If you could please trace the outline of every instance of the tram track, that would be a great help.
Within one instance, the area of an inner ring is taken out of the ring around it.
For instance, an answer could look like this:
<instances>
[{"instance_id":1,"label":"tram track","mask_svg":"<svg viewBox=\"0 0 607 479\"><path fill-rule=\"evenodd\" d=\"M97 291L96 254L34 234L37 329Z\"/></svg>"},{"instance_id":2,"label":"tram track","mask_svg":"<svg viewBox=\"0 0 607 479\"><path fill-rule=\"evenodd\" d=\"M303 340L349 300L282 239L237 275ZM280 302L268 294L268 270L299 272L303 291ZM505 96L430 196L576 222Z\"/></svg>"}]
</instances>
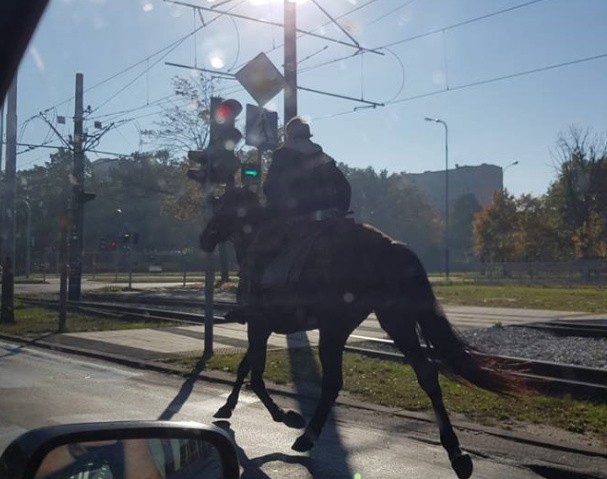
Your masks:
<instances>
[{"instance_id":1,"label":"tram track","mask_svg":"<svg viewBox=\"0 0 607 479\"><path fill-rule=\"evenodd\" d=\"M481 353L473 353L479 356L488 359L497 366L513 371L542 391L551 394L569 394L575 397L590 398L607 401L607 369L592 368L546 361ZM183 300L176 298L156 298L156 301L148 301L148 298L140 298L139 302L129 301L126 305L124 301L117 302L117 298L111 298L112 301L69 301L67 305L70 309L127 320L135 319L171 321L177 323L203 325L205 314L180 310L166 309L157 306L179 306L183 308L204 308L204 302L196 300ZM367 356L391 361L406 362L405 358L395 348L391 339L351 334L352 343L346 346L346 350ZM602 333L605 327L592 324L584 324L579 327L571 322L564 321L557 323L534 323L525 327L553 330L557 333L578 333L586 335L598 331ZM49 299L21 298L23 302L48 308L58 308L58 301ZM231 301L216 301L214 305L217 310L224 310L234 307L235 303ZM228 324L222 315L214 315L214 321L218 324ZM153 303L156 307L150 307L141 303Z\"/></svg>"}]
</instances>

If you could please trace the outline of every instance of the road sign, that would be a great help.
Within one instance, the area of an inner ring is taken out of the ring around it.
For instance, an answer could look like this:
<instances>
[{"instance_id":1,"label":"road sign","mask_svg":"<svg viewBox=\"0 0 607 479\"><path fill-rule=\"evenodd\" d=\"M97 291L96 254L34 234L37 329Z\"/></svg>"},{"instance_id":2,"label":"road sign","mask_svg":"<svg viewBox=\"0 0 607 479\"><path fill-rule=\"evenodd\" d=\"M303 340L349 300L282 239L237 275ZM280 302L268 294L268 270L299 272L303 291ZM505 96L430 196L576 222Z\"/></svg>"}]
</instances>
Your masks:
<instances>
[{"instance_id":1,"label":"road sign","mask_svg":"<svg viewBox=\"0 0 607 479\"><path fill-rule=\"evenodd\" d=\"M285 82L283 76L264 53L260 53L235 74L235 77L245 89L257 102L260 106L264 105L278 94L284 88Z\"/></svg>"},{"instance_id":2,"label":"road sign","mask_svg":"<svg viewBox=\"0 0 607 479\"><path fill-rule=\"evenodd\" d=\"M276 149L278 145L278 116L277 112L273 112L247 103L246 109L245 144L257 147L261 149L268 150Z\"/></svg>"}]
</instances>

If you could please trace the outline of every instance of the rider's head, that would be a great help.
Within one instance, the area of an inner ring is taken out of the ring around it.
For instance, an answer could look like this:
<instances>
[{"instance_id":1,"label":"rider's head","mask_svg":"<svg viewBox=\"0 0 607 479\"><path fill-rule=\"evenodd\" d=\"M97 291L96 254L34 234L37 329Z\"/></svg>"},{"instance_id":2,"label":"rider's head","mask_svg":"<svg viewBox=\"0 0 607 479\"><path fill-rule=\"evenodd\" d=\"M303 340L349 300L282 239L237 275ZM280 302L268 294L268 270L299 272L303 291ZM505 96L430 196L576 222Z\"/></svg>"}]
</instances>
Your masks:
<instances>
[{"instance_id":1,"label":"rider's head","mask_svg":"<svg viewBox=\"0 0 607 479\"><path fill-rule=\"evenodd\" d=\"M306 156L311 156L322 152L322 147L309 139L312 137L310 130L309 124L305 122L299 117L293 117L287 124L285 129L286 137L283 147L289 150L297 152L299 154Z\"/></svg>"},{"instance_id":2,"label":"rider's head","mask_svg":"<svg viewBox=\"0 0 607 479\"><path fill-rule=\"evenodd\" d=\"M297 138L308 139L314 136L311 134L309 124L304 121L301 117L294 117L287 123L286 128L286 135L287 139L293 139Z\"/></svg>"}]
</instances>

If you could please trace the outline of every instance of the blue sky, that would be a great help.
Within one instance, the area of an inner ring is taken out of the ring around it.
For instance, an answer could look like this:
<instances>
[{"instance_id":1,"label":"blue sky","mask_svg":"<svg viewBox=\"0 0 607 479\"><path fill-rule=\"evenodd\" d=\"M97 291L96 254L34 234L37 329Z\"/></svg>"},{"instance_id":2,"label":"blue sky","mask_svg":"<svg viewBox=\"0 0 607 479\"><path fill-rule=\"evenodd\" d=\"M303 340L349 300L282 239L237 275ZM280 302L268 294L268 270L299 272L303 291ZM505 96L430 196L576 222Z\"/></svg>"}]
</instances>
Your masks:
<instances>
[{"instance_id":1,"label":"blue sky","mask_svg":"<svg viewBox=\"0 0 607 479\"><path fill-rule=\"evenodd\" d=\"M298 41L299 85L387 104L383 107L354 110L362 104L306 92L299 92L299 113L310 119L315 140L333 157L352 166L412 172L444 169L444 134L441 126L423 121L426 116L441 118L449 124L450 164L473 165L485 162L503 166L520 161L505 172L505 186L514 193L542 194L554 178L555 168L550 152L559 134L573 124L600 133L607 132L607 57L489 83L484 81L607 53L607 0L544 0L457 27L453 25L531 2L520 0L317 0L334 18L356 9L339 20L363 47L377 48L436 30L445 30L391 46L384 56L368 53L321 66L317 65L354 54L355 49L304 35ZM95 112L90 116L106 121L115 112L136 109L114 119L131 120L104 136L97 149L126 154L139 149L150 150L153 145L142 143L138 130L149 127L160 118L162 99L172 94L170 79L176 75L189 76L192 72L164 65L166 61L209 68L212 57L219 57L232 72L262 51L282 70L282 29L238 19L219 18L184 41L162 59L159 54L95 88L89 88L125 69L200 27L202 22L193 10L156 0L52 0L21 66L19 82L19 136L21 143L57 142L37 113L52 106L47 116L68 116L67 125L56 125L66 136L72 128L74 73L84 73L85 101ZM348 42L348 38L319 10L312 0L298 3L298 27ZM273 21L282 22L282 0L233 1L220 8ZM38 149L18 155L18 168L27 168L46 159L50 150ZM255 103L232 79L222 83L223 93L244 103ZM282 93L268 105L283 114ZM207 0L183 0L208 7ZM203 17L206 23L216 15L204 12Z\"/></svg>"}]
</instances>

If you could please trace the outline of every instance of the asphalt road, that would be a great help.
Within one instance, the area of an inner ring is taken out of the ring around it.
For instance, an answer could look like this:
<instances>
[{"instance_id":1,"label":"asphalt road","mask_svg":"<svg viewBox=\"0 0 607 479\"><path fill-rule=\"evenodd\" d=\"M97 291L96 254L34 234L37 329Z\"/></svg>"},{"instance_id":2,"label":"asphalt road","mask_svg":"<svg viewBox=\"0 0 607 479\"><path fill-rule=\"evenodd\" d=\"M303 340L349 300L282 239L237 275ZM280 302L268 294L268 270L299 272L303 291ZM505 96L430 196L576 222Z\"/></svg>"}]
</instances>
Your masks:
<instances>
[{"instance_id":1,"label":"asphalt road","mask_svg":"<svg viewBox=\"0 0 607 479\"><path fill-rule=\"evenodd\" d=\"M193 420L210 423L214 412L223 403L228 391L224 385L199 381L192 385L179 377L116 366L102 361L97 362L0 341L0 448L4 449L11 440L26 430L45 425L77 422L171 418L177 420ZM399 478L414 478L453 479L455 475L450 468L444 451L436 444L437 435L433 424L357 408L337 407L315 448L308 454L300 454L289 449L299 432L272 422L257 398L245 391L229 425L238 446L243 478ZM500 446L492 437L479 437L479 432L463 431L459 434L463 445L470 447L475 464L474 478L501 479L550 477L537 475L529 469L517 466L517 458L533 462L532 448L527 445ZM296 400L281 396L276 399L282 406L293 408L309 415L313 406L311 400ZM559 461L563 452L543 451L542 461ZM585 463L587 468L599 470L599 465ZM583 465L587 458L579 458L579 463ZM569 460L575 465L578 458L574 457Z\"/></svg>"}]
</instances>

